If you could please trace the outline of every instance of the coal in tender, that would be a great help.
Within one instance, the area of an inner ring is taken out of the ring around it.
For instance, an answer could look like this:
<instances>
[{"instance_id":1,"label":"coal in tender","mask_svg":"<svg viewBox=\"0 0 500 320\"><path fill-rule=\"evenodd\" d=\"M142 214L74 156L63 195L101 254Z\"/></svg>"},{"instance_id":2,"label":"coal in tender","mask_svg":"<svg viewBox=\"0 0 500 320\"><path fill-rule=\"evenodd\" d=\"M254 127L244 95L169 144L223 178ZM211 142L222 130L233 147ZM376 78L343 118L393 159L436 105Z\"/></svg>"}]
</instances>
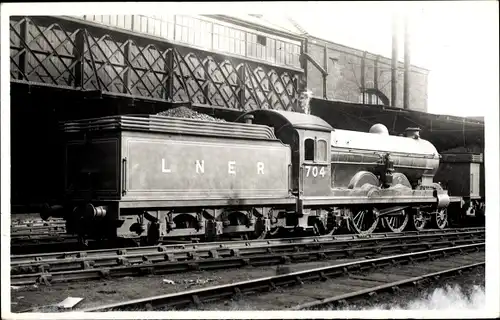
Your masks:
<instances>
[{"instance_id":1,"label":"coal in tender","mask_svg":"<svg viewBox=\"0 0 500 320\"><path fill-rule=\"evenodd\" d=\"M185 107L177 107L179 108L175 108L163 111L156 114L156 115L161 116L171 117L184 118L198 120L216 122L227 122L223 119L221 119L210 116L209 115L197 112L189 108Z\"/></svg>"}]
</instances>

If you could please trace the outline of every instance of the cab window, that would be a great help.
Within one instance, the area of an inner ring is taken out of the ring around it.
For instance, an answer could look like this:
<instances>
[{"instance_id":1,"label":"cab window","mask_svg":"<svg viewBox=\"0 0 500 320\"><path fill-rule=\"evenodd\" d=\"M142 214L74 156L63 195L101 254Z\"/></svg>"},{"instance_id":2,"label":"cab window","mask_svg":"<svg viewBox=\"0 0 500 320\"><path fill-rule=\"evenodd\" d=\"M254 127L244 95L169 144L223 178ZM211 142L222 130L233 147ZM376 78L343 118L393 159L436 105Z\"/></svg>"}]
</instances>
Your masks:
<instances>
[{"instance_id":1,"label":"cab window","mask_svg":"<svg viewBox=\"0 0 500 320\"><path fill-rule=\"evenodd\" d=\"M322 139L318 139L306 138L304 141L304 161L319 162L323 162L323 163L328 161L328 145L326 140Z\"/></svg>"},{"instance_id":2,"label":"cab window","mask_svg":"<svg viewBox=\"0 0 500 320\"><path fill-rule=\"evenodd\" d=\"M326 162L327 160L327 149L328 151L327 143L325 140L321 139L317 141L317 156L316 161L321 162Z\"/></svg>"},{"instance_id":3,"label":"cab window","mask_svg":"<svg viewBox=\"0 0 500 320\"><path fill-rule=\"evenodd\" d=\"M305 140L304 147L304 151L305 161L314 161L315 152L315 148L314 147L315 141L312 139L309 138Z\"/></svg>"}]
</instances>

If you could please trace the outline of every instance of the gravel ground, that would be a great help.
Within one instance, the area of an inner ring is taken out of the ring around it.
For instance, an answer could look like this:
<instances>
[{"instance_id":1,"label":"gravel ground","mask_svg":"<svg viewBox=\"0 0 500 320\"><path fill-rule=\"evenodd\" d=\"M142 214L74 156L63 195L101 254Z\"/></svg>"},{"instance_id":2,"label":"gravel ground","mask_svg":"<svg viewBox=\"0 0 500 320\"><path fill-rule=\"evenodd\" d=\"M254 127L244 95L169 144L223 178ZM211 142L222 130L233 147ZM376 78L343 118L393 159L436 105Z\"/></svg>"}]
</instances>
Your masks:
<instances>
[{"instance_id":1,"label":"gravel ground","mask_svg":"<svg viewBox=\"0 0 500 320\"><path fill-rule=\"evenodd\" d=\"M238 269L192 272L180 274L150 276L134 278L128 277L109 280L68 283L59 283L49 286L41 285L12 289L12 313L33 308L35 312L53 312L58 310L51 308L42 308L45 306L58 303L68 297L80 297L85 299L77 306L78 309L93 307L105 304L199 288L218 285L276 275L277 271L293 272L313 268L355 261L356 260L344 260L310 262L277 267L273 266L265 267L250 267ZM478 286L484 290L484 268L465 273L460 278L456 277L438 281L425 286L402 288L397 295L386 293L380 294L356 304L347 305L344 310L376 309L407 308L411 301L423 300L438 288L446 288L446 286L456 286L463 291L465 296L470 297L473 286ZM314 300L315 295L311 295L311 285L315 286L319 289L317 293L318 298L324 297L328 290L323 284L317 283L304 286L294 291L294 295L284 294L282 289L270 294L263 295L262 299L252 296L253 304L243 301L222 302L216 310L246 310L281 309L292 304L299 304ZM444 294L457 295L456 289ZM213 305L206 308L213 310Z\"/></svg>"},{"instance_id":2,"label":"gravel ground","mask_svg":"<svg viewBox=\"0 0 500 320\"><path fill-rule=\"evenodd\" d=\"M106 304L170 293L210 286L219 285L277 275L277 266L268 266L266 267L249 267L236 269L192 272L181 274L158 275L134 278L129 277L106 280L66 283L57 283L50 286L40 285L11 289L11 312L17 312L29 309L56 304L69 297L80 297L85 299L76 307L81 308L88 308ZM291 272L355 261L360 259L341 259L329 261L318 261L293 264L278 268L279 269L285 268L287 272ZM35 309L35 312L44 311L53 312L53 308ZM174 280L174 284L164 282L164 280Z\"/></svg>"},{"instance_id":3,"label":"gravel ground","mask_svg":"<svg viewBox=\"0 0 500 320\"><path fill-rule=\"evenodd\" d=\"M426 286L410 287L403 287L397 295L389 294L380 294L371 298L363 303L354 304L346 306L343 310L357 310L376 309L380 310L401 309L413 309L423 307L427 309L462 309L462 307L471 308L482 308L481 301L470 301L478 298L473 296L479 294L484 294L485 282L485 272L484 268L476 268L476 269L466 272L461 276L455 276L434 282Z\"/></svg>"},{"instance_id":4,"label":"gravel ground","mask_svg":"<svg viewBox=\"0 0 500 320\"><path fill-rule=\"evenodd\" d=\"M293 306L311 302L341 294L348 293L384 284L388 281L398 281L417 275L413 272L434 272L429 270L437 266L428 267L427 262L416 264L410 275L406 266L384 268L375 272L366 272L370 277L381 282L369 282L365 280L357 280L350 277L341 277L332 279L325 282L307 282L300 286L293 286L289 288L281 288L275 291L258 295L250 295L240 300L231 300L205 305L199 310L222 310L226 311L245 310L280 310L287 309ZM365 296L360 298L358 303L349 305L342 310L379 309L391 309L395 304L403 308L416 299L421 300L430 294L437 288L444 288L448 285L460 284L464 288L471 288L475 285L484 286L484 268L482 273L476 270L458 278L445 278L441 281L408 288L403 288L398 294L382 293L370 298ZM446 294L456 294L455 290L450 290ZM439 263L446 263L446 259L439 259ZM474 260L474 253L468 259ZM419 266L427 266L426 268L419 268ZM465 297L471 294L466 292ZM449 262L453 261L453 256Z\"/></svg>"}]
</instances>

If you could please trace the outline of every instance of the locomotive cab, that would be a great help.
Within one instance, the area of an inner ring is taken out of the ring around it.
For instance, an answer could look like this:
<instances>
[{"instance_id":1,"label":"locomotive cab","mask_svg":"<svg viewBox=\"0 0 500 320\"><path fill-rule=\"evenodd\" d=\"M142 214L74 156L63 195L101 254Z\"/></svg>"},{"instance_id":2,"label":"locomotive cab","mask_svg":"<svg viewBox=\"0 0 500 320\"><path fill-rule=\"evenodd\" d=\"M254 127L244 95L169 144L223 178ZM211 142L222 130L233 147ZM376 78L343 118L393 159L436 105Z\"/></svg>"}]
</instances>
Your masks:
<instances>
[{"instance_id":1,"label":"locomotive cab","mask_svg":"<svg viewBox=\"0 0 500 320\"><path fill-rule=\"evenodd\" d=\"M300 190L299 191L301 195L308 196L320 196L325 194L325 190L329 190L331 185L330 162L329 156L330 154L330 142L331 131L327 132L317 130L297 129L300 139L302 154L301 153L300 171L298 177Z\"/></svg>"},{"instance_id":2,"label":"locomotive cab","mask_svg":"<svg viewBox=\"0 0 500 320\"><path fill-rule=\"evenodd\" d=\"M297 200L296 206L293 212L283 213L277 217L277 223L278 229L289 229L314 230L322 216L326 225L326 214L322 214L312 206L305 206L302 199L307 197L312 198L323 196L331 191L331 171L330 157L331 149L330 142L333 129L328 123L317 117L300 113L271 110L256 110L245 114L243 118L248 119L252 116L255 124L266 125L273 128L276 137L290 147L292 163L290 182L290 189Z\"/></svg>"},{"instance_id":3,"label":"locomotive cab","mask_svg":"<svg viewBox=\"0 0 500 320\"><path fill-rule=\"evenodd\" d=\"M297 196L319 196L325 194L325 190L329 190L331 185L330 155L331 151L330 141L333 128L325 121L317 117L300 113L272 110L256 110L245 114L243 117L247 119L253 115L253 122L257 124L270 126L274 129L276 137L285 144L290 146L292 154L292 166L291 191Z\"/></svg>"}]
</instances>

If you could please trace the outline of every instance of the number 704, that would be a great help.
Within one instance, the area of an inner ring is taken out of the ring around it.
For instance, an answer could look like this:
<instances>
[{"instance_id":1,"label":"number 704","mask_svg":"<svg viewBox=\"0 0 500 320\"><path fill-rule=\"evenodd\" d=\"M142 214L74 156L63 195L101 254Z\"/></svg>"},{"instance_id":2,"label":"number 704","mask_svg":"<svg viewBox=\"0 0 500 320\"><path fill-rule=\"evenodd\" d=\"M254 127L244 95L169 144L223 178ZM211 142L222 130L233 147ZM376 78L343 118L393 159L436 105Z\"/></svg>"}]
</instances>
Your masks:
<instances>
[{"instance_id":1,"label":"number 704","mask_svg":"<svg viewBox=\"0 0 500 320\"><path fill-rule=\"evenodd\" d=\"M319 167L315 166L305 166L306 172L306 177L312 176L314 177L318 177L318 175L322 177L324 177L326 173L325 167L321 167L321 170Z\"/></svg>"}]
</instances>

